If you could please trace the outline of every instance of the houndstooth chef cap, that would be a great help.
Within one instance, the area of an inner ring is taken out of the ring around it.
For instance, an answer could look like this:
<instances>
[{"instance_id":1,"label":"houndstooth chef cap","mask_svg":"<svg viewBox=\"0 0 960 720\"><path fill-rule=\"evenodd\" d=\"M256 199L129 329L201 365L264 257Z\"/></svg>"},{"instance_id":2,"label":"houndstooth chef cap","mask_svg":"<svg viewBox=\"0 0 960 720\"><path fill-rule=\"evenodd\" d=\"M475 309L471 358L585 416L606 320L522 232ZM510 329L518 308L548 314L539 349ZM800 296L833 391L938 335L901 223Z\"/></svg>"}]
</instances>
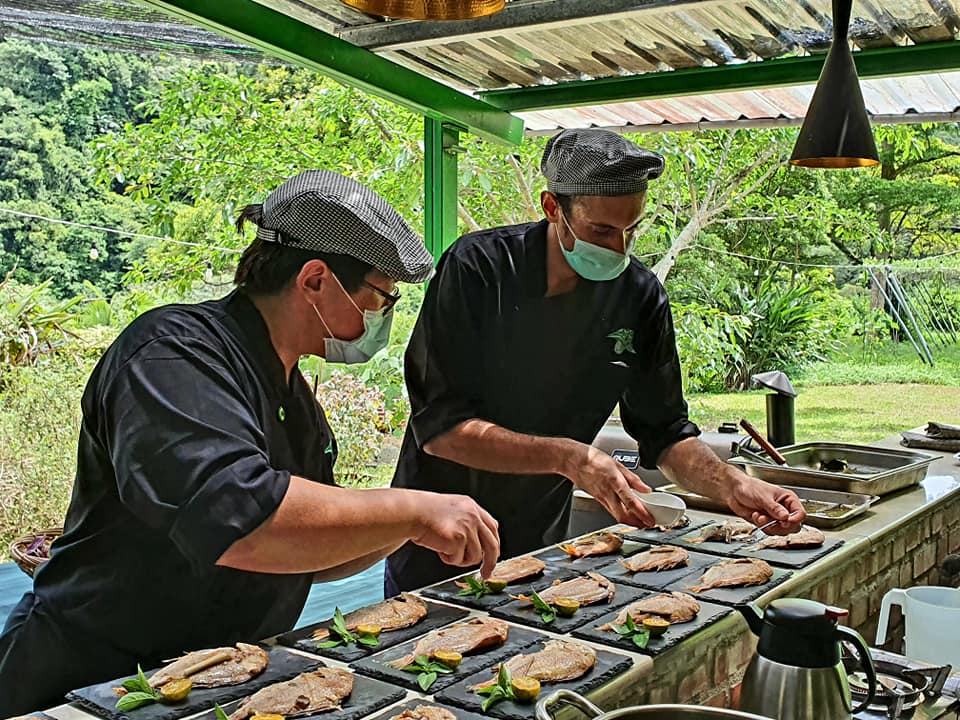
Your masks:
<instances>
[{"instance_id":1,"label":"houndstooth chef cap","mask_svg":"<svg viewBox=\"0 0 960 720\"><path fill-rule=\"evenodd\" d=\"M664 158L659 154L643 149L616 133L599 129L568 129L554 136L547 143L541 163L541 170L548 182L548 190L556 194L610 196L635 194L646 190L648 180L658 178L664 170Z\"/></svg>"}]
</instances>

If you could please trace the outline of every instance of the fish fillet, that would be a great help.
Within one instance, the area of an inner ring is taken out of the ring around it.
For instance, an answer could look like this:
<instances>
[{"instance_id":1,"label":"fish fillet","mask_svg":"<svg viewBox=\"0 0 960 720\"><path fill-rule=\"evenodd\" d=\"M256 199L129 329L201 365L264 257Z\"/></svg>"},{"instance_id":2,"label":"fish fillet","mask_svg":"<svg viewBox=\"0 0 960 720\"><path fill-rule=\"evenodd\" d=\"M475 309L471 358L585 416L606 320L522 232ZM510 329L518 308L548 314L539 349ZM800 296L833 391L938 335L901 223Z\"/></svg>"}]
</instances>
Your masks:
<instances>
[{"instance_id":1,"label":"fish fillet","mask_svg":"<svg viewBox=\"0 0 960 720\"><path fill-rule=\"evenodd\" d=\"M390 718L389 720L457 720L457 715L448 709L436 706L428 705L419 705L412 709L406 709L402 712Z\"/></svg>"},{"instance_id":2,"label":"fish fillet","mask_svg":"<svg viewBox=\"0 0 960 720\"><path fill-rule=\"evenodd\" d=\"M825 536L819 529L803 525L798 532L782 536L770 536L748 549L808 549L821 547L825 541Z\"/></svg>"},{"instance_id":3,"label":"fish fillet","mask_svg":"<svg viewBox=\"0 0 960 720\"><path fill-rule=\"evenodd\" d=\"M698 585L689 588L694 592L700 592L714 588L723 587L739 587L763 584L771 579L773 571L770 565L762 560L751 558L741 558L724 560L708 569L700 579Z\"/></svg>"},{"instance_id":4,"label":"fish fillet","mask_svg":"<svg viewBox=\"0 0 960 720\"><path fill-rule=\"evenodd\" d=\"M623 544L623 538L613 532L602 532L583 537L572 542L558 545L558 547L572 557L577 558L610 554L619 551Z\"/></svg>"},{"instance_id":5,"label":"fish fillet","mask_svg":"<svg viewBox=\"0 0 960 720\"><path fill-rule=\"evenodd\" d=\"M506 622L491 618L475 618L469 621L432 631L418 641L412 654L386 664L401 669L409 665L419 656L431 657L438 651L442 650L460 653L464 655L502 645L508 639L509 627Z\"/></svg>"},{"instance_id":6,"label":"fish fillet","mask_svg":"<svg viewBox=\"0 0 960 720\"><path fill-rule=\"evenodd\" d=\"M616 593L615 585L609 580L600 574L591 572L563 582L558 581L548 588L537 593L545 603L550 603L560 599L569 599L578 601L582 605L588 605L612 601ZM518 598L532 603L532 598L518 595Z\"/></svg>"},{"instance_id":7,"label":"fish fillet","mask_svg":"<svg viewBox=\"0 0 960 720\"><path fill-rule=\"evenodd\" d=\"M607 631L612 630L614 625L620 626L624 624L629 615L637 624L647 617L660 617L675 625L692 621L700 611L700 604L697 600L688 594L675 592L660 594L634 602L622 609L613 622L600 626L598 630Z\"/></svg>"},{"instance_id":8,"label":"fish fillet","mask_svg":"<svg viewBox=\"0 0 960 720\"><path fill-rule=\"evenodd\" d=\"M348 630L354 630L361 625L374 625L380 627L383 632L401 629L413 626L426 617L428 609L426 603L415 595L408 593L404 593L398 597L390 599L374 605L358 609L343 616ZM330 629L321 627L312 634L313 640L324 640L330 636Z\"/></svg>"},{"instance_id":9,"label":"fish fillet","mask_svg":"<svg viewBox=\"0 0 960 720\"><path fill-rule=\"evenodd\" d=\"M542 650L535 653L516 655L504 664L513 677L525 676L536 679L542 683L555 683L580 678L596 665L596 652L590 647L580 643L562 640L550 640L545 643ZM494 685L497 681L496 674L493 679L469 688L475 690ZM498 675L499 666L493 669Z\"/></svg>"},{"instance_id":10,"label":"fish fillet","mask_svg":"<svg viewBox=\"0 0 960 720\"><path fill-rule=\"evenodd\" d=\"M713 524L703 529L699 538L688 540L689 543L697 544L709 541L727 543L748 540L750 535L756 530L756 526L749 522L741 519L727 520L721 525Z\"/></svg>"},{"instance_id":11,"label":"fish fillet","mask_svg":"<svg viewBox=\"0 0 960 720\"><path fill-rule=\"evenodd\" d=\"M687 551L681 548L667 545L653 548L647 551L636 554L626 559L621 559L621 563L629 572L643 572L667 570L688 565L689 557Z\"/></svg>"},{"instance_id":12,"label":"fish fillet","mask_svg":"<svg viewBox=\"0 0 960 720\"><path fill-rule=\"evenodd\" d=\"M540 575L546 567L546 563L539 559L531 556L523 556L509 559L496 564L490 579L504 581L508 583Z\"/></svg>"},{"instance_id":13,"label":"fish fillet","mask_svg":"<svg viewBox=\"0 0 960 720\"><path fill-rule=\"evenodd\" d=\"M290 680L267 686L241 702L237 709L229 716L229 720L243 720L256 714L271 714L280 715L285 718L305 716L341 709L341 701L350 695L353 689L354 679L353 674L346 670L331 668L321 668L314 671L302 674Z\"/></svg>"},{"instance_id":14,"label":"fish fillet","mask_svg":"<svg viewBox=\"0 0 960 720\"><path fill-rule=\"evenodd\" d=\"M209 688L241 684L255 677L265 670L270 660L267 652L256 646L238 642L235 648L223 647L190 652L160 669L149 678L149 684L156 688L172 680L190 677L194 688ZM193 671L198 667L208 662L218 654L224 656L222 661L198 671Z\"/></svg>"}]
</instances>

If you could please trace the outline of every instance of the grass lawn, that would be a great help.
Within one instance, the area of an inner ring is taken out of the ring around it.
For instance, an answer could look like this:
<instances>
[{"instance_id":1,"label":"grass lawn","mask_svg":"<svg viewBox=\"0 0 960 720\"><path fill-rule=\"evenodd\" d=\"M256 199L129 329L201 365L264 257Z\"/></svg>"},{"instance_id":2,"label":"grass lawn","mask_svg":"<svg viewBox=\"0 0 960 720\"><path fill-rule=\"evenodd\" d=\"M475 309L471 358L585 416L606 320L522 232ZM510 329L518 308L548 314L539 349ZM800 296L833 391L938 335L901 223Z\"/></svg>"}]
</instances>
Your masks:
<instances>
[{"instance_id":1,"label":"grass lawn","mask_svg":"<svg viewBox=\"0 0 960 720\"><path fill-rule=\"evenodd\" d=\"M798 442L819 440L826 441L868 442L934 421L960 424L960 386L890 384L806 386L799 387L796 402L796 434ZM726 394L692 395L689 399L691 418L706 430L715 430L722 421L737 421L744 416L762 431L765 427L765 391Z\"/></svg>"}]
</instances>

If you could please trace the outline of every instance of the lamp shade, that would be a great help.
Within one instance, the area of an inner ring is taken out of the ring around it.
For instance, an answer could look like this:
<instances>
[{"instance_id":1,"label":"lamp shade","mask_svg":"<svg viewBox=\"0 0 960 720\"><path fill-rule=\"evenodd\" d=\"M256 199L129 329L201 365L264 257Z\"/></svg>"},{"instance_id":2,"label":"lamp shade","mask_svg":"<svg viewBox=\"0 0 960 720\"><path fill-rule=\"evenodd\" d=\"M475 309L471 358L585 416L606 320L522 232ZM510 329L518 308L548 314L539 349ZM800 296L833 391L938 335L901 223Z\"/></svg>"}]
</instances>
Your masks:
<instances>
[{"instance_id":1,"label":"lamp shade","mask_svg":"<svg viewBox=\"0 0 960 720\"><path fill-rule=\"evenodd\" d=\"M505 0L340 0L345 4L364 13L400 19L433 20L458 20L475 18L493 14L503 9L505 5Z\"/></svg>"},{"instance_id":2,"label":"lamp shade","mask_svg":"<svg viewBox=\"0 0 960 720\"><path fill-rule=\"evenodd\" d=\"M822 168L843 168L873 166L879 163L878 153L867 114L852 54L847 39L852 0L833 0L834 31L832 43L820 75L790 160L793 165Z\"/></svg>"}]
</instances>

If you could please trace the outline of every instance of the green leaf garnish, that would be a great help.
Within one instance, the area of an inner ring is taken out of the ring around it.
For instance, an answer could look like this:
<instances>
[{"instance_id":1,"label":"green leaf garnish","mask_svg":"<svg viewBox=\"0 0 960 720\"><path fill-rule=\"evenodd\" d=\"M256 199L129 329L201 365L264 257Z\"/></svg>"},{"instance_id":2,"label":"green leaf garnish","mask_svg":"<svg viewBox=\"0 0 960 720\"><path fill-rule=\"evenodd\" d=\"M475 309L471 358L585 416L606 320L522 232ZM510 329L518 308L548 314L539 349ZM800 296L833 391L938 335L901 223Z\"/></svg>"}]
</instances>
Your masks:
<instances>
[{"instance_id":1,"label":"green leaf garnish","mask_svg":"<svg viewBox=\"0 0 960 720\"><path fill-rule=\"evenodd\" d=\"M345 645L360 643L369 646L376 646L380 644L377 638L369 637L361 637L347 628L344 616L340 608L336 606L334 616L331 625L327 628L331 635L336 637L330 640L317 643L317 649L327 649Z\"/></svg>"},{"instance_id":2,"label":"green leaf garnish","mask_svg":"<svg viewBox=\"0 0 960 720\"><path fill-rule=\"evenodd\" d=\"M417 682L423 691L427 692L432 685L436 681L438 674L449 674L454 672L451 668L439 662L431 660L430 656L424 655L416 656L415 661L402 668L403 671L417 673Z\"/></svg>"},{"instance_id":3,"label":"green leaf garnish","mask_svg":"<svg viewBox=\"0 0 960 720\"><path fill-rule=\"evenodd\" d=\"M458 592L458 596L471 596L478 599L492 592L486 582L471 575L464 578L464 582L468 586L463 588Z\"/></svg>"},{"instance_id":4,"label":"green leaf garnish","mask_svg":"<svg viewBox=\"0 0 960 720\"><path fill-rule=\"evenodd\" d=\"M628 613L625 623L619 626L615 625L611 627L623 638L632 640L635 645L642 649L647 647L650 636L649 630L645 627L641 625L637 626L632 617Z\"/></svg>"},{"instance_id":5,"label":"green leaf garnish","mask_svg":"<svg viewBox=\"0 0 960 720\"><path fill-rule=\"evenodd\" d=\"M218 705L220 704L215 704L215 714L216 720L229 720L229 718L225 711Z\"/></svg>"},{"instance_id":6,"label":"green leaf garnish","mask_svg":"<svg viewBox=\"0 0 960 720\"><path fill-rule=\"evenodd\" d=\"M512 679L511 674L505 663L502 663L498 671L497 680L496 684L485 688L478 689L476 693L487 695L481 706L483 712L485 712L494 705L504 700L516 700L512 686Z\"/></svg>"},{"instance_id":7,"label":"green leaf garnish","mask_svg":"<svg viewBox=\"0 0 960 720\"><path fill-rule=\"evenodd\" d=\"M542 621L546 624L551 624L556 618L556 611L551 605L542 600L542 599L536 592L532 592L532 601L534 609L540 616Z\"/></svg>"},{"instance_id":8,"label":"green leaf garnish","mask_svg":"<svg viewBox=\"0 0 960 720\"><path fill-rule=\"evenodd\" d=\"M138 663L137 670L137 677L128 679L122 682L122 686L127 692L118 699L115 708L122 711L132 710L145 705L157 702L162 698L159 691L151 686L142 669Z\"/></svg>"}]
</instances>

